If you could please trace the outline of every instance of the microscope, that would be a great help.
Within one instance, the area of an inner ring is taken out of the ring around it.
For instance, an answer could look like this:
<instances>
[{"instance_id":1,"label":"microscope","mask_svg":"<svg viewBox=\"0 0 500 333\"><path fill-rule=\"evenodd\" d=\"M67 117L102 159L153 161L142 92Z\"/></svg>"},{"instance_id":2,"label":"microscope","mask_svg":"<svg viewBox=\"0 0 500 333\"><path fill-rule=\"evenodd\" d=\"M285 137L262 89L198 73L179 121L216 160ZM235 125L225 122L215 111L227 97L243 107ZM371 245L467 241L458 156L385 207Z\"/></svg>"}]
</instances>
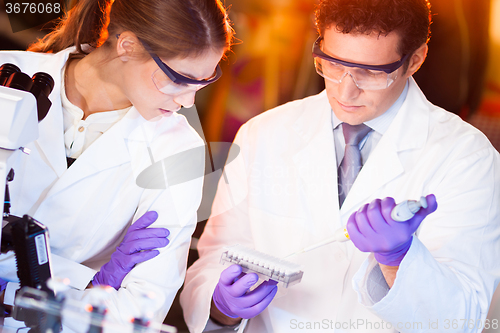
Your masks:
<instances>
[{"instance_id":1,"label":"microscope","mask_svg":"<svg viewBox=\"0 0 500 333\"><path fill-rule=\"evenodd\" d=\"M53 291L47 287L47 282L51 275L49 257L50 259L50 248L48 242L48 232L46 227L28 215L21 217L10 215L10 200L8 183L14 179L15 173L12 166L21 153L30 154L30 150L25 146L38 138L38 124L48 113L51 103L48 97L54 86L54 81L49 74L41 72L35 74L31 77L12 64L3 64L0 69L0 201L4 203L2 228L0 233L2 254L14 249L21 287L30 287L47 293L48 297L54 297ZM15 305L12 315L15 319L23 321L30 327L36 327L42 319L39 313Z\"/></svg>"}]
</instances>

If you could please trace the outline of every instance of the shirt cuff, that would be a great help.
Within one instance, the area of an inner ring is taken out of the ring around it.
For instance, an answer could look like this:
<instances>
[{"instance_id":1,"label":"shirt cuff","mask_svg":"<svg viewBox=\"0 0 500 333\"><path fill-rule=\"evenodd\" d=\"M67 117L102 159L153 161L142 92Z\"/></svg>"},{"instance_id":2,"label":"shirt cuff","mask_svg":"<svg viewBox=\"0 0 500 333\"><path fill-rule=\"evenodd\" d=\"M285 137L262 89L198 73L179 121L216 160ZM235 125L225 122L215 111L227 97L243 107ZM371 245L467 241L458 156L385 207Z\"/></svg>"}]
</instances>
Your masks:
<instances>
[{"instance_id":1,"label":"shirt cuff","mask_svg":"<svg viewBox=\"0 0 500 333\"><path fill-rule=\"evenodd\" d=\"M413 236L412 244L401 262L392 288L389 288L378 263L372 253L363 263L358 271L354 276L352 281L354 289L358 295L358 301L363 305L369 307L376 307L383 306L385 304L397 294L399 289L398 276L401 276L400 271L404 271L410 264L418 253L419 242L417 238Z\"/></svg>"},{"instance_id":2,"label":"shirt cuff","mask_svg":"<svg viewBox=\"0 0 500 333\"><path fill-rule=\"evenodd\" d=\"M220 325L214 321L210 318L209 318L203 332L211 332L215 333L224 332L232 332L236 331L239 327L240 326L241 322L237 324L229 326L226 326Z\"/></svg>"},{"instance_id":3,"label":"shirt cuff","mask_svg":"<svg viewBox=\"0 0 500 333\"><path fill-rule=\"evenodd\" d=\"M367 280L367 292L370 297L373 304L377 303L381 300L386 296L390 289L381 270L380 265L376 264L378 265L374 265L373 269L369 272L369 276Z\"/></svg>"},{"instance_id":4,"label":"shirt cuff","mask_svg":"<svg viewBox=\"0 0 500 333\"><path fill-rule=\"evenodd\" d=\"M97 271L86 266L60 256L52 254L51 256L51 260L52 276L60 278L68 278L70 281L69 285L74 288L80 290L84 290L92 280Z\"/></svg>"}]
</instances>

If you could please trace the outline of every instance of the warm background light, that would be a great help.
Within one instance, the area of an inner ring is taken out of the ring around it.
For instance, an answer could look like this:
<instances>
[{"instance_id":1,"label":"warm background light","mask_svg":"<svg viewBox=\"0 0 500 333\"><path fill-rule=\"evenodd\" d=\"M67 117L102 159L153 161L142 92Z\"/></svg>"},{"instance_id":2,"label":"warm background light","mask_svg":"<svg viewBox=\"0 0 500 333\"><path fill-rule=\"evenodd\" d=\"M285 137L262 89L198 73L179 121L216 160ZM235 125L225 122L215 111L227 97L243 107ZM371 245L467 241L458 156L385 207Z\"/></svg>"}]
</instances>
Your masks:
<instances>
[{"instance_id":1,"label":"warm background light","mask_svg":"<svg viewBox=\"0 0 500 333\"><path fill-rule=\"evenodd\" d=\"M500 85L500 0L491 0L490 27L490 46L488 67L487 74L487 78L492 81L499 85Z\"/></svg>"}]
</instances>

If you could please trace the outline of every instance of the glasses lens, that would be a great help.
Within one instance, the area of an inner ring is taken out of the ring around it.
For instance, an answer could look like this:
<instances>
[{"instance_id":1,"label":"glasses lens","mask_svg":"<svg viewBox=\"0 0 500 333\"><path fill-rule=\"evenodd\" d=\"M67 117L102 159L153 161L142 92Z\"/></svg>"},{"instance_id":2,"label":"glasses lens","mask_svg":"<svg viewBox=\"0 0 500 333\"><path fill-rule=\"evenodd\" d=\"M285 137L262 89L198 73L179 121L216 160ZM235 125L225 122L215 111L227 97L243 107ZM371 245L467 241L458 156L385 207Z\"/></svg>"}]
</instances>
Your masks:
<instances>
[{"instance_id":1,"label":"glasses lens","mask_svg":"<svg viewBox=\"0 0 500 333\"><path fill-rule=\"evenodd\" d=\"M323 77L335 83L341 83L344 78L347 74L350 74L358 88L365 90L380 90L389 87L395 79L397 75L397 70L389 74L382 71L372 70L356 67L348 67L334 61L325 60L321 58L315 57L315 65L317 73Z\"/></svg>"},{"instance_id":2,"label":"glasses lens","mask_svg":"<svg viewBox=\"0 0 500 333\"><path fill-rule=\"evenodd\" d=\"M152 79L157 89L161 92L168 95L178 95L190 92L195 92L207 86L209 84L194 84L178 83L174 83L159 67L152 75Z\"/></svg>"}]
</instances>

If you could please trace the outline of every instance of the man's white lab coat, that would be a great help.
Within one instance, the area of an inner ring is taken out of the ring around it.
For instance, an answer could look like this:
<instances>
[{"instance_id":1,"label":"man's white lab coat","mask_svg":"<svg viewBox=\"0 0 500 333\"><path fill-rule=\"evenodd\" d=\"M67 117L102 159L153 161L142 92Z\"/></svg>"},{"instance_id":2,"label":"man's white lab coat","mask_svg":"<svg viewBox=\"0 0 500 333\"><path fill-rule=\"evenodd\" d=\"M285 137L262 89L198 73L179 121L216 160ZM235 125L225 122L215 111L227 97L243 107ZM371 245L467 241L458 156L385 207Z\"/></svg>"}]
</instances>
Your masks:
<instances>
[{"instance_id":1,"label":"man's white lab coat","mask_svg":"<svg viewBox=\"0 0 500 333\"><path fill-rule=\"evenodd\" d=\"M181 301L190 332L201 332L209 316L210 300L221 271L226 267L218 263L224 246L240 244L280 258L333 235L334 231L345 226L350 215L364 204L378 198L392 197L398 202L431 194L436 194L438 209L423 221L409 251L402 262L393 288L386 294L385 280L378 274L371 274L376 263L373 256L359 251L351 242L330 244L307 253L294 256L289 259L302 265L304 273L301 283L286 289L281 288L269 307L258 316L250 320L246 332L447 332L473 332L477 330L462 326L465 320L484 320L491 297L500 277L500 156L483 134L457 117L429 103L411 78L409 90L405 101L392 123L370 155L340 210L337 192L337 167L331 118L331 109L325 92L280 106L254 118L241 127L234 142L242 149L239 161L226 168L226 178L221 180L213 208L214 215L232 205L230 201L241 202L235 208L211 218L199 243L200 258L188 271ZM460 329L453 329L458 322Z\"/></svg>"}]
</instances>

